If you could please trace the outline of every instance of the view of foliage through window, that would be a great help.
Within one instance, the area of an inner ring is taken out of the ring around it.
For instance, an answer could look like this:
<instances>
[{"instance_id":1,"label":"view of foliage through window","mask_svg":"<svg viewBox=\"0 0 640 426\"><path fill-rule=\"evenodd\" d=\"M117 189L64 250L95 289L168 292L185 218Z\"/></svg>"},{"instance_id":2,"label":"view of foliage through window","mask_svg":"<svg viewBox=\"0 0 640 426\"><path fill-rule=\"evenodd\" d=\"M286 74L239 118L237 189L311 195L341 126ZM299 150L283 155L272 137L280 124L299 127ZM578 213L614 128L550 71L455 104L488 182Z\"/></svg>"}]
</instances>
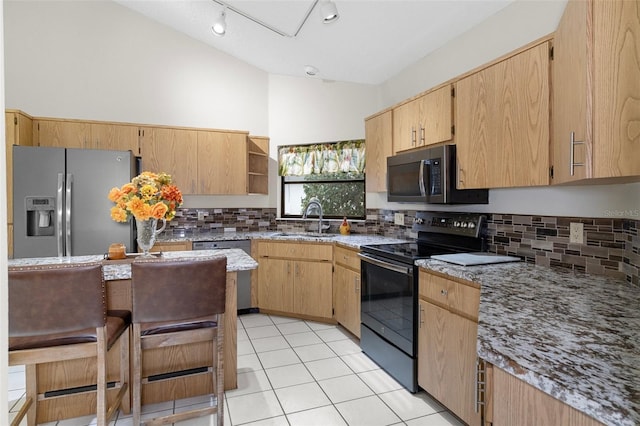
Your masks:
<instances>
[{"instance_id":1,"label":"view of foliage through window","mask_svg":"<svg viewBox=\"0 0 640 426\"><path fill-rule=\"evenodd\" d=\"M346 180L344 175L332 182L320 183L306 183L303 185L304 193L304 198L302 198L302 210L307 205L311 198L316 197L320 200L323 210L324 215L328 217L334 216L339 217L346 216L352 218L361 217L365 217L364 180L364 174L348 176L353 180ZM307 177L307 180L326 180L327 177L313 175Z\"/></svg>"},{"instance_id":2,"label":"view of foliage through window","mask_svg":"<svg viewBox=\"0 0 640 426\"><path fill-rule=\"evenodd\" d=\"M327 175L310 175L302 177L282 176L282 212L285 217L301 216L309 201L314 197L318 198L323 208L323 215L327 218L341 218L345 216L352 219L365 219L365 186L364 173L339 173ZM314 217L316 212L311 212Z\"/></svg>"}]
</instances>

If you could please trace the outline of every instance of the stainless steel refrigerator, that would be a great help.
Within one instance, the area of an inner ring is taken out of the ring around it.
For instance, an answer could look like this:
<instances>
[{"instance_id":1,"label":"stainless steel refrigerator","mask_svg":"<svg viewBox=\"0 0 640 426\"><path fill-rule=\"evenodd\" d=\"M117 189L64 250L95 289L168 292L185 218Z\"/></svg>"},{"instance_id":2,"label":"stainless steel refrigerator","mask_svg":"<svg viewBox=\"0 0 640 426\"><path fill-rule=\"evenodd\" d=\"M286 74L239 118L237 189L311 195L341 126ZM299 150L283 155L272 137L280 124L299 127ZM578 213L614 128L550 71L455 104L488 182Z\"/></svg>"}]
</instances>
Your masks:
<instances>
[{"instance_id":1,"label":"stainless steel refrigerator","mask_svg":"<svg viewBox=\"0 0 640 426\"><path fill-rule=\"evenodd\" d=\"M113 205L107 198L110 189L115 186L119 187L128 182L136 175L136 159L130 151L114 151L18 146L13 146L13 168L14 258L91 255L106 253L110 244L116 242L125 243L128 252L134 250L134 222L118 223L111 219L110 210Z\"/></svg>"}]
</instances>

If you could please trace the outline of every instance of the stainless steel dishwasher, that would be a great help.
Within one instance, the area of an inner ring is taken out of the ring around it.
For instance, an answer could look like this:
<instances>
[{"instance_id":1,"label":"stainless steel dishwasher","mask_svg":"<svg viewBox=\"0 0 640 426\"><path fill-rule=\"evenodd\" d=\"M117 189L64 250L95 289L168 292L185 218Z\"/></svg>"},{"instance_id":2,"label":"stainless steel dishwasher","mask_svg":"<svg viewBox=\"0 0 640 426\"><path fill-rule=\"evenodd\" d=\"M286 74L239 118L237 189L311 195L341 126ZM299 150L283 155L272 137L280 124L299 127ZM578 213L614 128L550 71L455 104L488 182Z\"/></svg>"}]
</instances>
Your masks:
<instances>
[{"instance_id":1,"label":"stainless steel dishwasher","mask_svg":"<svg viewBox=\"0 0 640 426\"><path fill-rule=\"evenodd\" d=\"M251 312L251 282L250 271L237 271L237 304L238 314L243 314ZM231 240L209 241L194 241L192 245L192 250L237 249L241 249L251 256L251 247L250 240Z\"/></svg>"}]
</instances>

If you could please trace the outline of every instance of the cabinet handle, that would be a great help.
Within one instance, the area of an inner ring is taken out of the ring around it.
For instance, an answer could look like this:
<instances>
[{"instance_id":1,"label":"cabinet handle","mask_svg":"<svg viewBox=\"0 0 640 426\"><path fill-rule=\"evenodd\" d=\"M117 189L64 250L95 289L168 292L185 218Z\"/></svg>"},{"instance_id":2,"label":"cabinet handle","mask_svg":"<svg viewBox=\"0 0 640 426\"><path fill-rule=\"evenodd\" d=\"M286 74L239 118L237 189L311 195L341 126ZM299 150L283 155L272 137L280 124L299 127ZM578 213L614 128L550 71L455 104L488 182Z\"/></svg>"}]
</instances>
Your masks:
<instances>
[{"instance_id":1,"label":"cabinet handle","mask_svg":"<svg viewBox=\"0 0 640 426\"><path fill-rule=\"evenodd\" d=\"M424 307L425 306L421 305L419 311L419 328L422 328L423 322L424 324Z\"/></svg>"},{"instance_id":2,"label":"cabinet handle","mask_svg":"<svg viewBox=\"0 0 640 426\"><path fill-rule=\"evenodd\" d=\"M461 178L462 173L463 175L463 170L458 163L457 172L457 178L458 184L463 184L464 182Z\"/></svg>"},{"instance_id":3,"label":"cabinet handle","mask_svg":"<svg viewBox=\"0 0 640 426\"><path fill-rule=\"evenodd\" d=\"M570 136L570 165L569 163L570 171L570 175L574 177L574 170L575 166L584 166L584 163L576 163L575 160L575 145L583 145L586 143L583 141L576 141L575 138L575 133L571 131Z\"/></svg>"},{"instance_id":4,"label":"cabinet handle","mask_svg":"<svg viewBox=\"0 0 640 426\"><path fill-rule=\"evenodd\" d=\"M358 277L354 277L354 284L355 292L357 295L360 291L360 285L359 287L360 282Z\"/></svg>"},{"instance_id":5,"label":"cabinet handle","mask_svg":"<svg viewBox=\"0 0 640 426\"><path fill-rule=\"evenodd\" d=\"M415 126L412 126L411 131L411 145L414 146L416 145L416 131Z\"/></svg>"},{"instance_id":6,"label":"cabinet handle","mask_svg":"<svg viewBox=\"0 0 640 426\"><path fill-rule=\"evenodd\" d=\"M421 134L420 139L420 143L421 145L425 145L425 129L422 125L420 128Z\"/></svg>"},{"instance_id":7,"label":"cabinet handle","mask_svg":"<svg viewBox=\"0 0 640 426\"><path fill-rule=\"evenodd\" d=\"M448 291L444 289L441 289L441 292L440 292L442 296L446 296L448 295Z\"/></svg>"}]
</instances>

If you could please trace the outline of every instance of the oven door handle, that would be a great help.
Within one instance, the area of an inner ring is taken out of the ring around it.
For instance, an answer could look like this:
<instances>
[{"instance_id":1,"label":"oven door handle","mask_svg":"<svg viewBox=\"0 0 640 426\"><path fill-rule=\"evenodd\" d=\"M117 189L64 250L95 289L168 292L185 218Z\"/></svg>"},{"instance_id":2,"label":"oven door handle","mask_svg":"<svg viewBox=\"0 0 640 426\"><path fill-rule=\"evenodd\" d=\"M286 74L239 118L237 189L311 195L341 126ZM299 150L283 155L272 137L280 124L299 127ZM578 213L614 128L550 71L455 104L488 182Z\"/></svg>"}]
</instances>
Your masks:
<instances>
[{"instance_id":1,"label":"oven door handle","mask_svg":"<svg viewBox=\"0 0 640 426\"><path fill-rule=\"evenodd\" d=\"M372 257L368 255L360 253L359 256L363 261L373 264L380 267L394 271L399 273L412 275L414 270L410 267L402 266L392 263L386 262L377 258Z\"/></svg>"}]
</instances>

